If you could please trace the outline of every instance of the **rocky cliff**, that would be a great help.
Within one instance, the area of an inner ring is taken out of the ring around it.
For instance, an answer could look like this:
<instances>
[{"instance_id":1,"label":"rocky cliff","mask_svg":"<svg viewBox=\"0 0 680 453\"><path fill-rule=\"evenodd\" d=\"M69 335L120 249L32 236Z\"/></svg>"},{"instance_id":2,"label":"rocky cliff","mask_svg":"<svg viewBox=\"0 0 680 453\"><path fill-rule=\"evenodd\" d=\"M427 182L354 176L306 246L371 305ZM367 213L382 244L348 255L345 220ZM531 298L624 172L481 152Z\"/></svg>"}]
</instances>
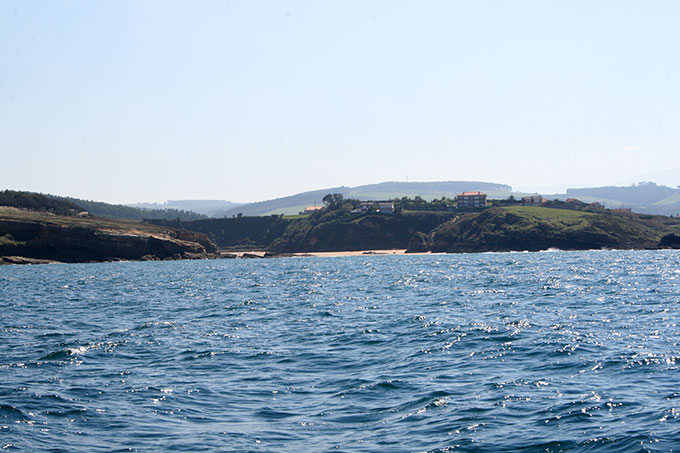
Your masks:
<instances>
[{"instance_id":1,"label":"rocky cliff","mask_svg":"<svg viewBox=\"0 0 680 453\"><path fill-rule=\"evenodd\" d=\"M69 262L197 258L210 257L215 250L215 246L206 235L194 232L181 231L133 222L120 222L95 218L77 218L25 211L19 209L0 207L0 256L8 256Z\"/></svg>"}]
</instances>

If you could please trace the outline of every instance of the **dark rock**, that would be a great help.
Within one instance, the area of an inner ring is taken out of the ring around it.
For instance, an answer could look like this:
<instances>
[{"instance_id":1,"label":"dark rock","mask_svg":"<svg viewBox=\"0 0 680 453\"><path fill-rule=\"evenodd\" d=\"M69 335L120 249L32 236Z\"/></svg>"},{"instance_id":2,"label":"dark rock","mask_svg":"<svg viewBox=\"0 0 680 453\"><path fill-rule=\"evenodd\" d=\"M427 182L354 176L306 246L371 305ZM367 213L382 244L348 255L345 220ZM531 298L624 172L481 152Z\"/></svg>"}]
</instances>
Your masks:
<instances>
[{"instance_id":1,"label":"dark rock","mask_svg":"<svg viewBox=\"0 0 680 453\"><path fill-rule=\"evenodd\" d=\"M2 256L0 259L0 265L21 264L48 264L59 263L58 261L41 259L23 257L21 256Z\"/></svg>"},{"instance_id":2,"label":"dark rock","mask_svg":"<svg viewBox=\"0 0 680 453\"><path fill-rule=\"evenodd\" d=\"M182 230L177 232L176 238L184 241L191 242L195 242L201 244L204 248L206 253L213 253L217 252L217 248L215 244L207 235L203 233L186 230Z\"/></svg>"},{"instance_id":3,"label":"dark rock","mask_svg":"<svg viewBox=\"0 0 680 453\"><path fill-rule=\"evenodd\" d=\"M276 253L266 251L262 258L277 258L292 257L296 255L294 255L290 253Z\"/></svg>"},{"instance_id":4,"label":"dark rock","mask_svg":"<svg viewBox=\"0 0 680 453\"><path fill-rule=\"evenodd\" d=\"M680 236L673 234L669 234L662 237L659 245L664 248L680 249Z\"/></svg>"},{"instance_id":5,"label":"dark rock","mask_svg":"<svg viewBox=\"0 0 680 453\"><path fill-rule=\"evenodd\" d=\"M406 253L421 253L429 251L428 243L429 237L424 233L419 231L415 233L409 242L407 248Z\"/></svg>"},{"instance_id":6,"label":"dark rock","mask_svg":"<svg viewBox=\"0 0 680 453\"><path fill-rule=\"evenodd\" d=\"M165 235L161 232L145 235L133 229L127 224L122 224L119 230L108 224L104 227L73 225L66 223L58 224L59 217L49 217L50 222L12 219L0 219L0 256L21 256L29 258L67 262L91 262L116 260L181 259L185 253L191 253L193 258L198 255L206 255L206 249L202 244Z\"/></svg>"}]
</instances>

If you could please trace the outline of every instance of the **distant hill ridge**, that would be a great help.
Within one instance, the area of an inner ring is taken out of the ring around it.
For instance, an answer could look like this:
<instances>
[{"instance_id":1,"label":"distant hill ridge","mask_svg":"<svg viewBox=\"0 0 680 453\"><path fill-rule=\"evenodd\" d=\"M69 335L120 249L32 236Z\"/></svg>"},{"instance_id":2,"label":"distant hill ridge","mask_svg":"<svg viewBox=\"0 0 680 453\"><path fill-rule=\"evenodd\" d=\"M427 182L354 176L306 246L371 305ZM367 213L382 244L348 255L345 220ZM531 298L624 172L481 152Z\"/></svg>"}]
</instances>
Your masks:
<instances>
[{"instance_id":1,"label":"distant hill ridge","mask_svg":"<svg viewBox=\"0 0 680 453\"><path fill-rule=\"evenodd\" d=\"M635 212L650 214L667 215L675 215L680 214L680 189L675 189L650 182L642 182L629 186L609 186L589 188L567 189L566 196L576 198L586 202L598 201L609 208L619 208L623 207L630 208Z\"/></svg>"},{"instance_id":2,"label":"distant hill ridge","mask_svg":"<svg viewBox=\"0 0 680 453\"><path fill-rule=\"evenodd\" d=\"M135 203L126 205L135 208L160 210L169 209L174 209L197 213L208 216L214 216L216 212L223 211L229 209L234 208L243 204L224 200L169 200L163 203Z\"/></svg>"},{"instance_id":3,"label":"distant hill ridge","mask_svg":"<svg viewBox=\"0 0 680 453\"><path fill-rule=\"evenodd\" d=\"M167 208L161 209L133 208L129 206L112 204L67 197L62 197L52 196L52 197L69 201L81 207L90 214L102 217L117 219L133 220L154 219L168 219L195 220L207 217L199 213L184 210Z\"/></svg>"},{"instance_id":4,"label":"distant hill ridge","mask_svg":"<svg viewBox=\"0 0 680 453\"><path fill-rule=\"evenodd\" d=\"M351 187L341 186L305 192L289 196L247 204L216 212L215 217L229 217L241 214L249 216L276 214L294 214L308 206L316 205L321 206L323 197L330 193L340 193L346 198L353 198L363 200L371 200L400 198L404 196L412 197L419 196L426 199L442 198L442 196L453 197L463 191L485 191L490 197L504 198L510 195L512 189L510 185L476 181L440 181L436 182L387 182Z\"/></svg>"}]
</instances>

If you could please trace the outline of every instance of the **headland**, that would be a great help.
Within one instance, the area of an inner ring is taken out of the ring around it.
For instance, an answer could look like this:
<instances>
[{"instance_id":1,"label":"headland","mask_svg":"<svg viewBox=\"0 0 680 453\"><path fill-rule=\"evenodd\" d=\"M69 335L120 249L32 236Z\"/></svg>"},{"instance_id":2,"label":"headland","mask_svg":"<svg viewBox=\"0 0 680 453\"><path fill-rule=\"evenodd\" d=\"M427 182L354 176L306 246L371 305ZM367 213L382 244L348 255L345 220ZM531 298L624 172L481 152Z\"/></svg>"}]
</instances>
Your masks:
<instances>
[{"instance_id":1,"label":"headland","mask_svg":"<svg viewBox=\"0 0 680 453\"><path fill-rule=\"evenodd\" d=\"M34 209L0 206L0 264L36 264L56 262L95 262L99 261L298 257L306 256L398 255L406 253L440 253L563 250L680 248L680 218L642 214L622 210L609 210L597 204L551 202L536 206L526 206L510 203L464 209L450 209L441 202L428 204L403 203L401 209L393 209L394 205L362 209L363 204L357 200L345 200L337 196L332 202L306 215L217 218L185 221L179 219L135 221L103 218L50 204L49 209ZM426 210L434 206L439 210Z\"/></svg>"}]
</instances>

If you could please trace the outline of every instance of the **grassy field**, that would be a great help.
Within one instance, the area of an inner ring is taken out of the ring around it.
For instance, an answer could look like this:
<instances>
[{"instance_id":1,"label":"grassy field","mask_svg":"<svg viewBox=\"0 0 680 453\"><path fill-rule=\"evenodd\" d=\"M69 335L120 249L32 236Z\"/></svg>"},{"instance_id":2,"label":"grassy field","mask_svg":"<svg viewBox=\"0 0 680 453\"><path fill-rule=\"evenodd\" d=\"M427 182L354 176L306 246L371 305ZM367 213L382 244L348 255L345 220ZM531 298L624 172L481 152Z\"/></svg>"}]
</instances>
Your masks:
<instances>
[{"instance_id":1,"label":"grassy field","mask_svg":"<svg viewBox=\"0 0 680 453\"><path fill-rule=\"evenodd\" d=\"M565 223L582 220L585 218L594 216L595 214L588 212L563 209L527 206L511 206L501 208L508 212L524 217L532 217L541 220L548 220L565 222Z\"/></svg>"}]
</instances>

